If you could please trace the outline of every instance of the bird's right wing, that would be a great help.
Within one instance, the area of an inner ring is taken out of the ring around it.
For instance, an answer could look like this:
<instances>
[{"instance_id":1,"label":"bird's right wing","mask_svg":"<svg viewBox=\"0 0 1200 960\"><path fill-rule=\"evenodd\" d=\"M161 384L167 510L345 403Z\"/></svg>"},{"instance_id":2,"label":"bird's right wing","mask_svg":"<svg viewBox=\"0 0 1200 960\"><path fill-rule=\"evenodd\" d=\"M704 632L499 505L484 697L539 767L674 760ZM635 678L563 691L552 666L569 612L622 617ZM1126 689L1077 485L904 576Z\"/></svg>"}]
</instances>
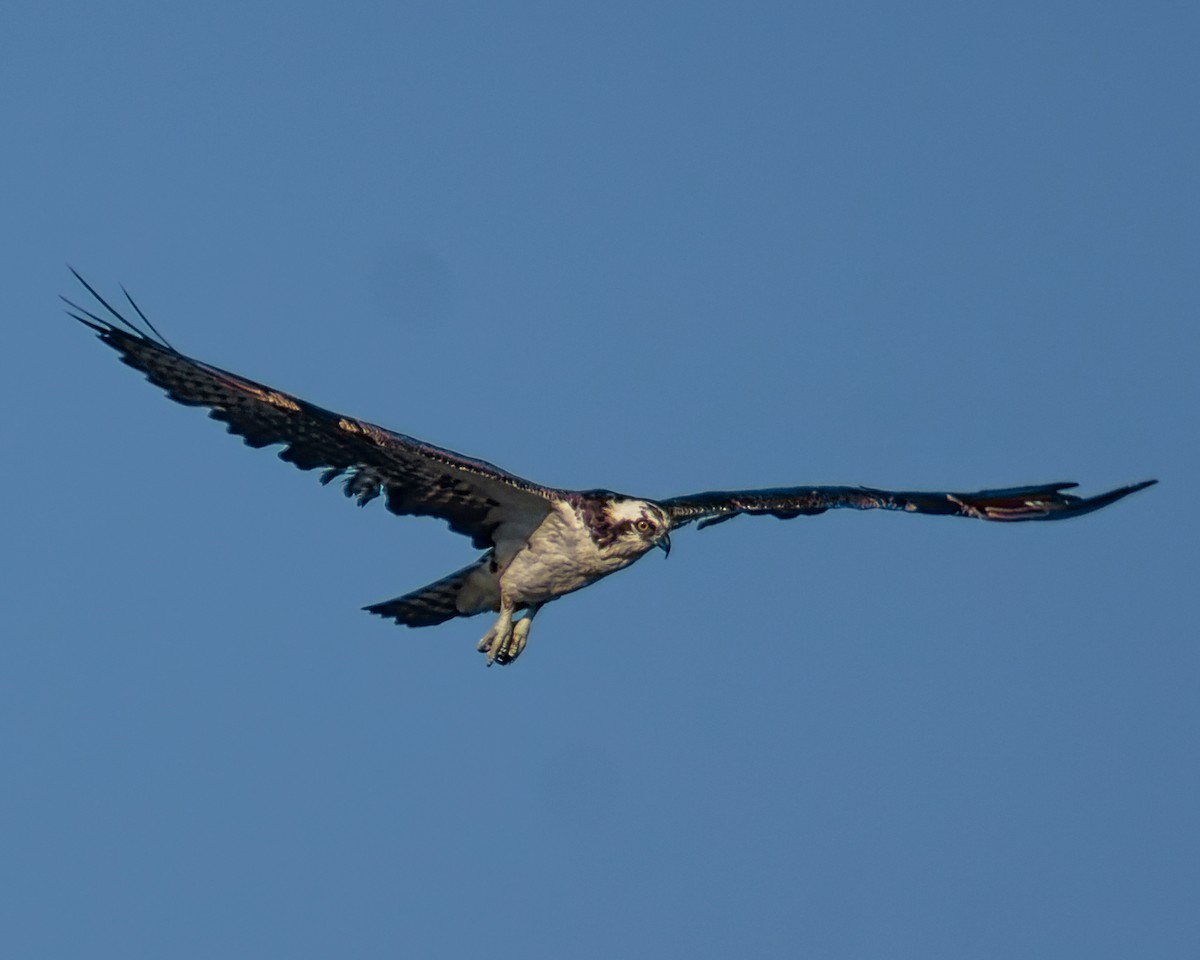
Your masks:
<instances>
[{"instance_id":1,"label":"bird's right wing","mask_svg":"<svg viewBox=\"0 0 1200 960\"><path fill-rule=\"evenodd\" d=\"M212 418L226 423L228 431L241 436L251 448L283 444L279 457L305 470L323 468L322 484L344 476L345 493L363 505L383 494L388 510L399 515L424 515L442 518L456 532L469 536L478 548L490 547L495 529L503 524L531 531L547 516L559 491L534 484L494 466L351 417L343 416L272 388L189 357L171 347L130 299L130 303L148 329L142 330L120 314L76 273L77 277L113 319L106 319L67 300L74 318L97 332L99 339L118 352L125 363L141 371L173 400L185 405L208 407Z\"/></svg>"}]
</instances>

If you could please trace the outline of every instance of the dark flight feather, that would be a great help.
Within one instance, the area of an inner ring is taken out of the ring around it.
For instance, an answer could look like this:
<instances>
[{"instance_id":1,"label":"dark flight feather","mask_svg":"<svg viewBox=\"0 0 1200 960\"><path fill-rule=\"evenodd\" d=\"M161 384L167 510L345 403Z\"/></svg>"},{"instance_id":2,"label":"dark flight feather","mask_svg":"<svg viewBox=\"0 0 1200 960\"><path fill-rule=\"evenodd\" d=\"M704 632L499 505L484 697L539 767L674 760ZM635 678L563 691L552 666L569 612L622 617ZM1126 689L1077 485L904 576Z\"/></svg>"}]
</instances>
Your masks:
<instances>
[{"instance_id":1,"label":"dark flight feather","mask_svg":"<svg viewBox=\"0 0 1200 960\"><path fill-rule=\"evenodd\" d=\"M169 345L130 298L131 304L148 329L143 331L113 307L76 273L77 278L111 316L111 321L66 299L72 317L97 332L99 339L119 353L124 363L139 370L179 404L207 407L211 416L253 448L281 444L280 458L305 470L322 468L321 483L343 476L346 495L364 504L383 494L388 510L396 514L431 516L446 520L453 531L470 537L477 548L492 547L494 532L501 522L519 517L530 530L550 511L553 500L562 492L533 484L484 461L471 459L378 426L325 409L278 390L188 357Z\"/></svg>"},{"instance_id":2,"label":"dark flight feather","mask_svg":"<svg viewBox=\"0 0 1200 960\"><path fill-rule=\"evenodd\" d=\"M535 485L500 468L354 418L347 417L180 353L165 340L126 291L126 297L145 329L128 320L72 269L76 278L113 319L108 319L63 297L72 317L97 332L99 338L180 404L209 407L209 414L252 447L284 445L278 456L304 470L321 469L320 482L324 485L341 476L345 494L363 505L382 495L389 511L399 515L425 515L441 518L481 549L494 546L497 526L509 522L524 535L530 535L556 502L574 502L598 543L606 537L600 505L620 496L609 491L573 492ZM816 515L835 508L880 509L1008 522L1065 519L1097 510L1156 482L1149 480L1086 498L1063 492L1077 484L1059 483L961 493L941 492L898 492L847 486L818 486L701 493L659 501L675 529L696 521L700 529L744 515L768 515L783 519ZM407 610L412 597L391 601Z\"/></svg>"},{"instance_id":3,"label":"dark flight feather","mask_svg":"<svg viewBox=\"0 0 1200 960\"><path fill-rule=\"evenodd\" d=\"M672 498L660 502L672 519L672 530L698 520L698 529L724 522L740 515L768 515L783 519L815 515L837 508L894 510L921 514L958 516L993 521L1055 520L1078 516L1101 508L1157 482L1149 480L1087 498L1061 492L1078 486L1069 482L962 493L940 492L899 492L847 486L819 486L737 491L716 491Z\"/></svg>"}]
</instances>

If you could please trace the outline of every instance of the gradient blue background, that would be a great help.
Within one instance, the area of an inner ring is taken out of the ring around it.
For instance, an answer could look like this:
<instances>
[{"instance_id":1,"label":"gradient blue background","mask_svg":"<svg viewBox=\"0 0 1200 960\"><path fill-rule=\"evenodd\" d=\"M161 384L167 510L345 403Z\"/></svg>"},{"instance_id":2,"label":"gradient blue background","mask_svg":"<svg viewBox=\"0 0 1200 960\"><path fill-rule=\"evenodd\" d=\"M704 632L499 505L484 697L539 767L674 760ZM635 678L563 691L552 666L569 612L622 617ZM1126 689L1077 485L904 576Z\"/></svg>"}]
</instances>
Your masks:
<instances>
[{"instance_id":1,"label":"gradient blue background","mask_svg":"<svg viewBox=\"0 0 1200 960\"><path fill-rule=\"evenodd\" d=\"M10 3L0 18L4 307L3 641L0 645L0 940L7 957L457 957L1188 958L1200 955L1200 657L1197 652L1198 157L1196 8L1172 3L881 4ZM876 513L741 522L675 537L675 550L545 610L519 665L488 671L474 649L483 618L412 633L366 617L357 607L434 580L474 554L439 523L362 510L150 388L62 313L55 294L79 295L66 261L115 296L122 281L181 349L321 403L490 460L542 482L663 496L716 487L832 482L949 489L1075 479L1091 492L1157 475L1161 486L1081 521L1008 527Z\"/></svg>"}]
</instances>

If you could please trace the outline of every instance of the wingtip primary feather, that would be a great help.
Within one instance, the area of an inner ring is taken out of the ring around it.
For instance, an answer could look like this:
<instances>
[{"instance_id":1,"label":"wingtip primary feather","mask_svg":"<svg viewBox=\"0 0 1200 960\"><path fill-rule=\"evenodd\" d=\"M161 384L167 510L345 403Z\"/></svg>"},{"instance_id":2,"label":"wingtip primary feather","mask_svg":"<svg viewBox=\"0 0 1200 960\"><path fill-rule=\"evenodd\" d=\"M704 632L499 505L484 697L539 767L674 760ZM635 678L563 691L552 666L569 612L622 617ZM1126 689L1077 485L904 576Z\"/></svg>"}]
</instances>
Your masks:
<instances>
[{"instance_id":1,"label":"wingtip primary feather","mask_svg":"<svg viewBox=\"0 0 1200 960\"><path fill-rule=\"evenodd\" d=\"M121 285L122 292L139 317L146 326L160 342L171 350L175 349L165 337L158 330L134 300L131 295L125 287Z\"/></svg>"},{"instance_id":2,"label":"wingtip primary feather","mask_svg":"<svg viewBox=\"0 0 1200 960\"><path fill-rule=\"evenodd\" d=\"M72 265L67 264L67 268L79 282L109 313L119 324L138 337L145 339L152 339L173 352L174 348L156 329L122 285L122 291L139 317L145 324L151 335L139 328L111 305ZM88 317L94 323L89 323L77 315L68 313L75 319L102 333L116 329L116 324L75 303L65 296L60 295L61 299L71 307Z\"/></svg>"},{"instance_id":3,"label":"wingtip primary feather","mask_svg":"<svg viewBox=\"0 0 1200 960\"><path fill-rule=\"evenodd\" d=\"M69 316L88 326L101 332L105 332L113 329L113 325L89 310L76 303L60 293L59 298L72 309L66 312ZM87 320L75 313L70 312L72 310L77 311L87 317Z\"/></svg>"},{"instance_id":4,"label":"wingtip primary feather","mask_svg":"<svg viewBox=\"0 0 1200 960\"><path fill-rule=\"evenodd\" d=\"M93 319L89 319L79 315L75 310L79 310L83 313L87 314L88 312L78 307L65 298L60 295L60 298L72 308L66 311L68 316L100 334L105 333L109 328L97 322Z\"/></svg>"},{"instance_id":5,"label":"wingtip primary feather","mask_svg":"<svg viewBox=\"0 0 1200 960\"><path fill-rule=\"evenodd\" d=\"M1080 516L1108 506L1130 495L1155 484L1156 480L1153 479L1117 488L1089 497L1060 493L1064 489L1071 489L1078 484L1048 485L1043 490L1052 491L1050 497L1035 497L1024 503L1016 502L1018 497L984 497L973 501L969 506L982 511L984 519L999 520L1057 520Z\"/></svg>"}]
</instances>

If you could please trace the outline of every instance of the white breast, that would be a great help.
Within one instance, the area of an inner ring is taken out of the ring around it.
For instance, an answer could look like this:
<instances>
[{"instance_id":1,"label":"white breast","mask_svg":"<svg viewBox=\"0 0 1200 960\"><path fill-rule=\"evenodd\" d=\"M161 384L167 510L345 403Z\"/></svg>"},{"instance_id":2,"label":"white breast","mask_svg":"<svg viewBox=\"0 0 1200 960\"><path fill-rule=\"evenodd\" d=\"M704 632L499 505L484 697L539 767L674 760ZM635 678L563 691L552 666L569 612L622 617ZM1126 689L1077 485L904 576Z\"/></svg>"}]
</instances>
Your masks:
<instances>
[{"instance_id":1,"label":"white breast","mask_svg":"<svg viewBox=\"0 0 1200 960\"><path fill-rule=\"evenodd\" d=\"M604 553L598 548L577 512L569 503L559 503L523 544L497 543L497 554L502 564L501 585L506 595L517 603L541 603L580 588L630 564L638 555L624 556ZM510 553L512 558L505 564L505 559Z\"/></svg>"}]
</instances>

